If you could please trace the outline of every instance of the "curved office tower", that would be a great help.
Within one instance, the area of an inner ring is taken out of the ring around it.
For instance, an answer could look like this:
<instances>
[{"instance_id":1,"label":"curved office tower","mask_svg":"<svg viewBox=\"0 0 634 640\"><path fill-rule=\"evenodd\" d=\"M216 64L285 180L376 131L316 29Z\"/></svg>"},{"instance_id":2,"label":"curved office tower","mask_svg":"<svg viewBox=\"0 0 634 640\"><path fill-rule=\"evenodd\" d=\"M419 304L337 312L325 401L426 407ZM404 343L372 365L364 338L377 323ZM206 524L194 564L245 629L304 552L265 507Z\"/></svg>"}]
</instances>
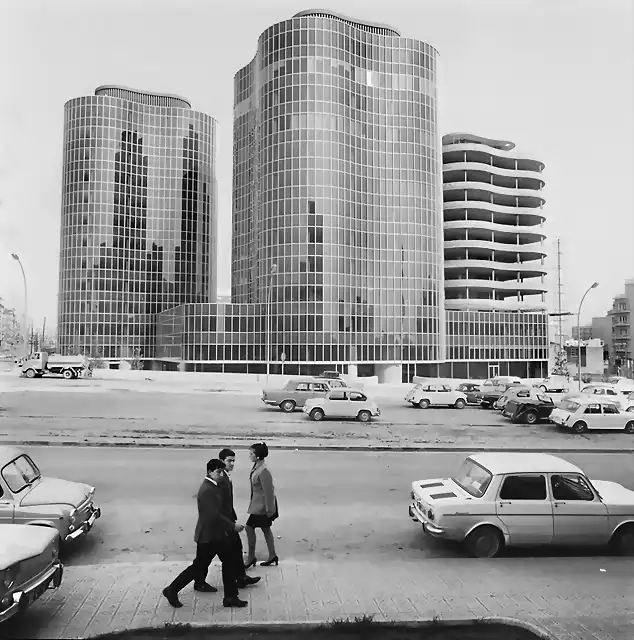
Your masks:
<instances>
[{"instance_id":1,"label":"curved office tower","mask_svg":"<svg viewBox=\"0 0 634 640\"><path fill-rule=\"evenodd\" d=\"M232 303L271 303L272 351L274 362L283 353L288 363L372 364L381 379L401 380L401 363L444 360L444 328L440 154L436 113L436 50L426 43L403 37L392 27L359 21L330 12L311 9L267 29L259 38L256 57L235 76Z\"/></svg>"},{"instance_id":2,"label":"curved office tower","mask_svg":"<svg viewBox=\"0 0 634 640\"><path fill-rule=\"evenodd\" d=\"M108 359L153 356L156 313L182 303L215 301L216 287L213 265L215 241L215 121L208 115L192 110L187 99L113 86L100 86L92 96L75 98L65 104L63 181L58 326L60 353L90 353Z\"/></svg>"}]
</instances>

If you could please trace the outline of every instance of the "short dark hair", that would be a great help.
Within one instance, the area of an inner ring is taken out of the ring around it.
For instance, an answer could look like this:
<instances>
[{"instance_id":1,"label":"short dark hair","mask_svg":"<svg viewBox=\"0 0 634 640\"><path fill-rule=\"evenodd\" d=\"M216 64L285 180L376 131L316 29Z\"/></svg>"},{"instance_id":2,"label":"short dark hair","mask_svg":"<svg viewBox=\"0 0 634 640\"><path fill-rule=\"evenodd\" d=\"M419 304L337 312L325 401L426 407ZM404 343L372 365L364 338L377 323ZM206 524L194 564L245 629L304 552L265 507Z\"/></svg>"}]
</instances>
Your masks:
<instances>
[{"instance_id":1,"label":"short dark hair","mask_svg":"<svg viewBox=\"0 0 634 640\"><path fill-rule=\"evenodd\" d=\"M250 448L254 453L257 459L262 460L268 456L268 446L263 442L259 442L261 443L256 443L252 444Z\"/></svg>"},{"instance_id":2,"label":"short dark hair","mask_svg":"<svg viewBox=\"0 0 634 640\"><path fill-rule=\"evenodd\" d=\"M210 459L207 464L207 472L208 474L219 469L225 469L226 467L225 463L219 459Z\"/></svg>"},{"instance_id":3,"label":"short dark hair","mask_svg":"<svg viewBox=\"0 0 634 640\"><path fill-rule=\"evenodd\" d=\"M219 453L218 458L222 461L229 457L235 457L236 455L234 451L228 448L223 448Z\"/></svg>"}]
</instances>

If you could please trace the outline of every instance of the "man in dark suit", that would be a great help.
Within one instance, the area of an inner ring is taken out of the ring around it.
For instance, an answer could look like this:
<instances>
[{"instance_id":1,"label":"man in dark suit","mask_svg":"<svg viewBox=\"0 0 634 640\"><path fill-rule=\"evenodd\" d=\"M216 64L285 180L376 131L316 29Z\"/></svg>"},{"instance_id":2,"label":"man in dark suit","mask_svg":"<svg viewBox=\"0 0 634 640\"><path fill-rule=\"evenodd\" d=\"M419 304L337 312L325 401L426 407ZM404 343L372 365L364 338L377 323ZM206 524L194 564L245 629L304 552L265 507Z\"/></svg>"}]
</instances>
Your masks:
<instances>
[{"instance_id":1,"label":"man in dark suit","mask_svg":"<svg viewBox=\"0 0 634 640\"><path fill-rule=\"evenodd\" d=\"M240 532L244 527L231 520L225 513L225 493L220 484L225 464L216 458L207 463L207 474L197 494L198 516L194 539L197 545L196 555L192 564L188 567L169 585L163 590L163 594L173 607L182 607L177 593L194 580L194 590L202 592L214 592L218 590L206 582L207 573L212 560L217 554L222 563L222 576L224 591L223 606L228 607L245 607L249 602L239 599L237 581L238 576L231 534Z\"/></svg>"},{"instance_id":2,"label":"man in dark suit","mask_svg":"<svg viewBox=\"0 0 634 640\"><path fill-rule=\"evenodd\" d=\"M231 478L231 474L234 468L236 456L235 451L224 447L219 453L219 459L225 463L225 467L222 478L219 484L225 492L225 513L231 518L233 522L237 522L237 516L234 508L233 497L233 487ZM243 588L254 584L260 581L261 577L259 576L254 577L248 576L244 567L243 552L243 545L239 533L233 532L230 536L236 564L238 577L237 582L239 588Z\"/></svg>"}]
</instances>

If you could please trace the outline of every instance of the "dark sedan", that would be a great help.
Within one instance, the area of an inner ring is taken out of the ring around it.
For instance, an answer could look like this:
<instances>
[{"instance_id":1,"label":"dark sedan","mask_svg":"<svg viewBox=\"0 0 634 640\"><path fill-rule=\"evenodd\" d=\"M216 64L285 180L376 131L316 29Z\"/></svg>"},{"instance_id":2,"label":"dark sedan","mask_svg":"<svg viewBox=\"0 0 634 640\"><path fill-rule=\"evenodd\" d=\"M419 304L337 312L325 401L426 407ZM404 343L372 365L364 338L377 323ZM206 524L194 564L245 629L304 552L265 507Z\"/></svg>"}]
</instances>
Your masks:
<instances>
[{"instance_id":1,"label":"dark sedan","mask_svg":"<svg viewBox=\"0 0 634 640\"><path fill-rule=\"evenodd\" d=\"M508 418L513 422L522 422L526 424L535 424L540 421L547 420L554 408L554 403L552 399L539 393L536 398L517 398L509 401L504 408L503 415Z\"/></svg>"},{"instance_id":2,"label":"dark sedan","mask_svg":"<svg viewBox=\"0 0 634 640\"><path fill-rule=\"evenodd\" d=\"M480 386L476 384L472 383L462 383L457 386L456 390L462 392L466 396L468 404L473 404L477 405L480 404L480 400L475 396L480 390Z\"/></svg>"}]
</instances>

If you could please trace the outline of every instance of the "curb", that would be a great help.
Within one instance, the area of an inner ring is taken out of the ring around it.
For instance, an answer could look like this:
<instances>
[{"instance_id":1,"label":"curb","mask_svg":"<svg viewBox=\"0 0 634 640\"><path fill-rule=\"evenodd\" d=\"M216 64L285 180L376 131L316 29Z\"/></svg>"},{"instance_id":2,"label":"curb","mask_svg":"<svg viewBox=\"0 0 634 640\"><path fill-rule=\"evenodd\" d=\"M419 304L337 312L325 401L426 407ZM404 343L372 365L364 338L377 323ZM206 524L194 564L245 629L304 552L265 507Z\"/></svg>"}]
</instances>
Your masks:
<instances>
[{"instance_id":1,"label":"curb","mask_svg":"<svg viewBox=\"0 0 634 640\"><path fill-rule=\"evenodd\" d=\"M417 447L407 446L337 445L323 445L283 444L277 445L271 440L271 447L277 450L314 451L391 452L399 453L416 452L456 452L460 453L483 452L506 452L580 454L634 454L634 449L601 449L597 448L583 449L548 447L500 447L478 446L421 446ZM74 440L61 441L41 440L0 440L0 446L52 446L63 447L128 448L159 449L171 448L178 449L204 449L217 448L230 442L236 443L232 438L224 438L222 442L216 443L211 440L199 443L155 443L147 444L140 442L86 442ZM248 449L251 444L234 444L235 448L242 449Z\"/></svg>"},{"instance_id":2,"label":"curb","mask_svg":"<svg viewBox=\"0 0 634 640\"><path fill-rule=\"evenodd\" d=\"M243 628L253 631L259 630L267 632L284 631L303 631L330 627L334 622L349 621L353 625L355 621L348 618L331 620L304 622L295 622L275 621L266 623L247 621L243 622L210 624L201 622L191 622L180 625L174 624L157 627L145 627L119 632L112 632L88 637L97 638L118 638L127 634L147 632L159 632L164 629L178 627L186 628L218 630L233 630L237 628ZM559 640L534 623L514 618L492 616L475 619L470 618L460 619L443 619L439 618L408 621L394 621L372 620L368 625L385 628L391 628L424 629L428 628L488 625L492 624L505 625L524 629L532 633L542 640Z\"/></svg>"}]
</instances>

